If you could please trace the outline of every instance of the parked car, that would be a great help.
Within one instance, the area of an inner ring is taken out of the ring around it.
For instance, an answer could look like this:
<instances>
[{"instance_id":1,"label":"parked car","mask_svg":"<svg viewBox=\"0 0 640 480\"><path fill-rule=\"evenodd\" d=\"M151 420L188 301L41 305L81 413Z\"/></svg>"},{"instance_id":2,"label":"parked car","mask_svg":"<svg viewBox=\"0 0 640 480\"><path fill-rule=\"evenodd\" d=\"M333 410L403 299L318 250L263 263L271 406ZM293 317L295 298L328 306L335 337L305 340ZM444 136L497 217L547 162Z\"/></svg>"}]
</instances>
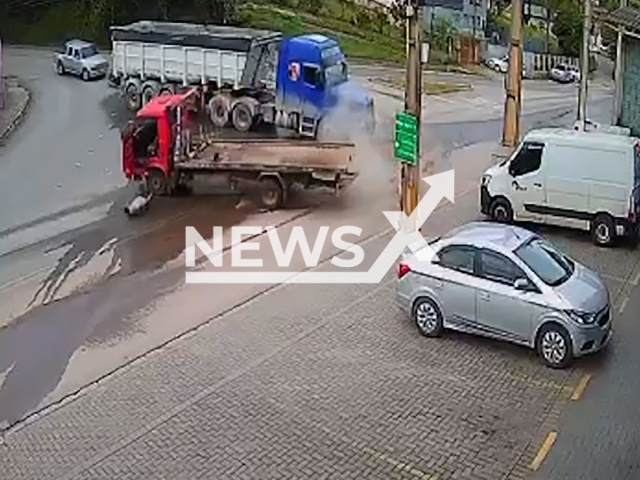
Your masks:
<instances>
[{"instance_id":1,"label":"parked car","mask_svg":"<svg viewBox=\"0 0 640 480\"><path fill-rule=\"evenodd\" d=\"M498 72L502 73L506 73L508 70L508 55L500 58L495 57L487 59L485 63L488 67Z\"/></svg>"},{"instance_id":2,"label":"parked car","mask_svg":"<svg viewBox=\"0 0 640 480\"><path fill-rule=\"evenodd\" d=\"M419 331L427 337L439 336L445 328L500 339L534 348L549 367L560 368L568 366L573 358L601 350L611 338L611 310L608 292L598 275L565 255L540 236L522 228L490 222L475 222L457 228L430 245L437 255L431 260L419 260L414 253L404 253L397 266L397 300L414 321Z\"/></svg>"},{"instance_id":3,"label":"parked car","mask_svg":"<svg viewBox=\"0 0 640 480\"><path fill-rule=\"evenodd\" d=\"M569 83L574 80L574 76L569 66L565 64L558 64L553 67L550 71L550 78L555 81L561 83Z\"/></svg>"},{"instance_id":4,"label":"parked car","mask_svg":"<svg viewBox=\"0 0 640 480\"><path fill-rule=\"evenodd\" d=\"M80 76L85 82L95 78L107 76L109 65L108 59L104 55L100 54L97 48L94 44L80 40L73 40L66 43L61 51L56 54L55 61L55 66L56 70L59 75L70 74Z\"/></svg>"},{"instance_id":5,"label":"parked car","mask_svg":"<svg viewBox=\"0 0 640 480\"><path fill-rule=\"evenodd\" d=\"M606 246L613 244L617 236L628 235L636 242L638 230L637 212L640 201L640 144L637 138L618 132L576 131L572 129L541 129L529 132L511 157L485 171L481 184L481 211L496 221L505 222L516 220L540 222L590 231L595 245Z\"/></svg>"},{"instance_id":6,"label":"parked car","mask_svg":"<svg viewBox=\"0 0 640 480\"><path fill-rule=\"evenodd\" d=\"M581 76L580 69L576 66L571 65L569 68L571 79L571 81L576 82L580 82Z\"/></svg>"}]
</instances>

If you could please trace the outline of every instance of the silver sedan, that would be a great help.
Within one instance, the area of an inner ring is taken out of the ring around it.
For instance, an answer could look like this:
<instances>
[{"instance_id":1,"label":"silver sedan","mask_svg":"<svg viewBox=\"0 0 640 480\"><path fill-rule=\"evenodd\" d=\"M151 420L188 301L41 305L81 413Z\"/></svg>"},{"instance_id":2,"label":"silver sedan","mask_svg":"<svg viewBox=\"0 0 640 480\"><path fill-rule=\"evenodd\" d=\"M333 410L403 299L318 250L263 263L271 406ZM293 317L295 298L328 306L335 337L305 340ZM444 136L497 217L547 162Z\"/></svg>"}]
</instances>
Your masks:
<instances>
[{"instance_id":1,"label":"silver sedan","mask_svg":"<svg viewBox=\"0 0 640 480\"><path fill-rule=\"evenodd\" d=\"M536 234L519 227L488 222L475 222L458 228L430 244L436 255L431 259L412 253L404 253L397 266L397 300L410 315L421 333L427 337L439 336L446 328L500 339L534 348L550 368L563 368L569 365L573 358L601 350L611 338L611 311L608 292L597 274L569 258Z\"/></svg>"}]
</instances>

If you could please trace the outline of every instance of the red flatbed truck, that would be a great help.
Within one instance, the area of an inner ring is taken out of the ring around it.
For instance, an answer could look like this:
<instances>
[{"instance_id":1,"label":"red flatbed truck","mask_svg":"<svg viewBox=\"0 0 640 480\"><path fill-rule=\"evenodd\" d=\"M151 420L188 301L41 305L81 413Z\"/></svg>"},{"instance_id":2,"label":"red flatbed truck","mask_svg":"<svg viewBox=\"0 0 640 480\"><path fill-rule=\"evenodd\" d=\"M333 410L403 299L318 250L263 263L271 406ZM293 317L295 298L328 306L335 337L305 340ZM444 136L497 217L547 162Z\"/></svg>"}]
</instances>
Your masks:
<instances>
[{"instance_id":1,"label":"red flatbed truck","mask_svg":"<svg viewBox=\"0 0 640 480\"><path fill-rule=\"evenodd\" d=\"M295 184L305 188L318 186L332 188L336 193L353 181L357 174L353 169L355 146L350 143L333 143L311 140L272 138L220 139L203 112L204 102L197 89L181 95L163 95L155 97L138 112L134 121L128 123L122 132L122 165L126 178L139 183L140 193L124 210L131 216L146 210L152 198L157 195L168 195L181 190L188 190L195 175L225 175L233 187L239 179L258 181L261 185L263 205L270 209L277 209L286 202L289 189Z\"/></svg>"}]
</instances>

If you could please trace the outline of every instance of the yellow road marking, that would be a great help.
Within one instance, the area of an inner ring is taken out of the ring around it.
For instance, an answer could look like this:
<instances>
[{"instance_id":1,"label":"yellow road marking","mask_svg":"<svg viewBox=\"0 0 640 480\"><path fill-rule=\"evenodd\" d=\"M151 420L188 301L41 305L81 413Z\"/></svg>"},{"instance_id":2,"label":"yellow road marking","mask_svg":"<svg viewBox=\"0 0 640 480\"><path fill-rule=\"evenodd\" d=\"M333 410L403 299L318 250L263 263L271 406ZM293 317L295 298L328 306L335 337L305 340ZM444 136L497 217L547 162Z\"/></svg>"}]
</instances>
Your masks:
<instances>
[{"instance_id":1,"label":"yellow road marking","mask_svg":"<svg viewBox=\"0 0 640 480\"><path fill-rule=\"evenodd\" d=\"M620 314L623 314L629 300L629 296L625 296L620 306L619 311Z\"/></svg>"},{"instance_id":2,"label":"yellow road marking","mask_svg":"<svg viewBox=\"0 0 640 480\"><path fill-rule=\"evenodd\" d=\"M530 468L535 471L539 468L549 452L555 441L557 436L557 432L550 432L533 460L530 465Z\"/></svg>"},{"instance_id":3,"label":"yellow road marking","mask_svg":"<svg viewBox=\"0 0 640 480\"><path fill-rule=\"evenodd\" d=\"M585 374L580 380L578 384L574 390L572 396L571 395L571 400L575 401L579 400L582 395L584 392L592 376L591 374Z\"/></svg>"},{"instance_id":4,"label":"yellow road marking","mask_svg":"<svg viewBox=\"0 0 640 480\"><path fill-rule=\"evenodd\" d=\"M398 469L404 471L424 480L437 480L440 476L435 473L428 473L419 469L414 465L409 463L405 463L398 460L385 453L378 452L373 449L365 447L363 450L372 457L378 460L386 462L392 465Z\"/></svg>"}]
</instances>

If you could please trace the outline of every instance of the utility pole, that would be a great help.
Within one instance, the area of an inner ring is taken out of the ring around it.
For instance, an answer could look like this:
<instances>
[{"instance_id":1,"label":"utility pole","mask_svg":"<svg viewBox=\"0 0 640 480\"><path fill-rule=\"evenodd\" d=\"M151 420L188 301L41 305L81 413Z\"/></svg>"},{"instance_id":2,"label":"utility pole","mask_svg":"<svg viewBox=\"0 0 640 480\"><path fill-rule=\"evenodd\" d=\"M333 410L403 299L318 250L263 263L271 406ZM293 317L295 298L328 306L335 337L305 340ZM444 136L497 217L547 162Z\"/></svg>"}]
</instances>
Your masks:
<instances>
[{"instance_id":1,"label":"utility pole","mask_svg":"<svg viewBox=\"0 0 640 480\"><path fill-rule=\"evenodd\" d=\"M623 49L624 27L620 26L619 25L617 35L616 52L614 76L615 86L614 103L612 123L614 126L619 124L620 120L622 105L622 94L623 82L622 78L623 60ZM620 8L627 7L627 0L620 0Z\"/></svg>"},{"instance_id":2,"label":"utility pole","mask_svg":"<svg viewBox=\"0 0 640 480\"><path fill-rule=\"evenodd\" d=\"M577 119L582 125L582 130L586 129L587 114L586 110L587 102L587 89L589 70L589 53L591 26L591 0L584 0L584 5L583 34L581 54L581 73L579 95L579 99Z\"/></svg>"},{"instance_id":3,"label":"utility pole","mask_svg":"<svg viewBox=\"0 0 640 480\"><path fill-rule=\"evenodd\" d=\"M509 58L509 68L505 82L506 95L503 122L503 137L502 142L503 146L512 148L516 147L519 139L521 100L521 86L522 66L521 62L522 58L521 50L522 46L522 12L523 4L522 0L512 0L512 13L511 36Z\"/></svg>"},{"instance_id":4,"label":"utility pole","mask_svg":"<svg viewBox=\"0 0 640 480\"><path fill-rule=\"evenodd\" d=\"M417 150L415 162L411 163L403 162L401 166L401 208L408 218L418 205L419 197L420 173L420 129L422 85L421 30L420 18L421 0L408 0L407 5L407 58L405 104L405 111L414 116L417 121ZM416 229L416 224L404 226L409 232Z\"/></svg>"}]
</instances>

